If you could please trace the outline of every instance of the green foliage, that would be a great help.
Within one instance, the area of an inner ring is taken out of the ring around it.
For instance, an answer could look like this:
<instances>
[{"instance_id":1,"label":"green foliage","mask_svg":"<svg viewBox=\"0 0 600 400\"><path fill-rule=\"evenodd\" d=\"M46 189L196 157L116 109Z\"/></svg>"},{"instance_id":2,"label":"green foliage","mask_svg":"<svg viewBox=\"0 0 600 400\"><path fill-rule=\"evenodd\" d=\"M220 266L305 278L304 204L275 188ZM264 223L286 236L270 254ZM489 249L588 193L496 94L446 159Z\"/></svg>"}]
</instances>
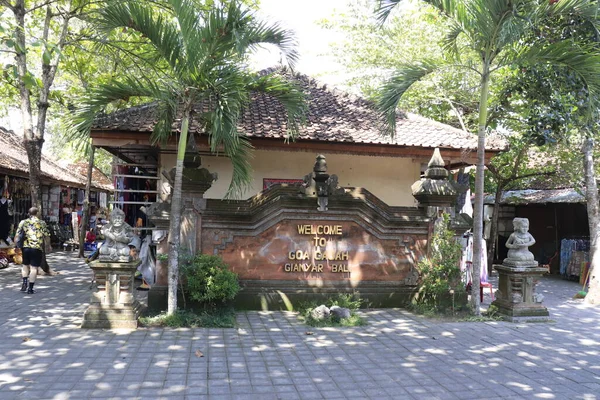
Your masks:
<instances>
[{"instance_id":1,"label":"green foliage","mask_svg":"<svg viewBox=\"0 0 600 400\"><path fill-rule=\"evenodd\" d=\"M316 300L301 304L298 306L300 317L307 325L315 327L348 326L361 326L366 325L366 321L359 315L357 313L364 301L357 296L352 294L339 294L334 297L330 298L324 303L316 301ZM324 320L317 320L313 318L311 313L313 309L322 304L324 304L329 308L336 306L349 309L351 314L350 318L342 319L338 319L332 315L328 318Z\"/></svg>"},{"instance_id":2,"label":"green foliage","mask_svg":"<svg viewBox=\"0 0 600 400\"><path fill-rule=\"evenodd\" d=\"M501 320L502 318L497 307L494 305L490 305L483 315L487 317L492 319Z\"/></svg>"},{"instance_id":3,"label":"green foliage","mask_svg":"<svg viewBox=\"0 0 600 400\"><path fill-rule=\"evenodd\" d=\"M330 299L330 307L337 306L350 309L351 311L355 311L359 309L363 304L365 302L356 295L352 294L347 294L341 293L335 297Z\"/></svg>"},{"instance_id":4,"label":"green foliage","mask_svg":"<svg viewBox=\"0 0 600 400\"><path fill-rule=\"evenodd\" d=\"M220 257L212 255L198 254L188 262L183 262L180 269L184 282L183 286L184 290L189 296L193 300L204 303L213 304L219 304L234 299L240 289L237 274L229 270L227 264L224 263Z\"/></svg>"},{"instance_id":5,"label":"green foliage","mask_svg":"<svg viewBox=\"0 0 600 400\"><path fill-rule=\"evenodd\" d=\"M415 303L430 309L442 312L450 308L454 308L454 301L457 295L464 293L465 289L461 279L461 274L459 264L462 248L455 238L453 232L448 228L449 222L449 216L445 213L436 223L436 229L432 239L430 256L421 260L417 265L421 275L420 289Z\"/></svg>"},{"instance_id":6,"label":"green foliage","mask_svg":"<svg viewBox=\"0 0 600 400\"><path fill-rule=\"evenodd\" d=\"M498 321L502 321L503 319L502 315L499 312L498 308L494 305L490 305L488 309L483 312L481 316L470 316L463 319L461 321L470 322L481 322Z\"/></svg>"},{"instance_id":7,"label":"green foliage","mask_svg":"<svg viewBox=\"0 0 600 400\"><path fill-rule=\"evenodd\" d=\"M402 65L423 59L444 60L444 55L439 45L445 37L445 31L448 26L447 20L439 15L435 8L414 0L403 0L401 13L394 14L383 27L373 18L373 6L376 2L368 0L352 0L348 6L348 10L321 21L321 25L328 30L342 33L344 38L331 44L332 53L339 63L343 65L348 72L350 77L347 82L351 90L358 90L364 96L372 98L391 71ZM400 108L406 111L413 112L459 128L464 124L467 129L476 129L477 120L478 78L475 74L463 73L452 68L434 73L412 86L400 102ZM467 51L462 54L467 58L471 57Z\"/></svg>"},{"instance_id":8,"label":"green foliage","mask_svg":"<svg viewBox=\"0 0 600 400\"><path fill-rule=\"evenodd\" d=\"M156 315L152 315L140 317L139 321L142 326L151 327L167 327L176 328L187 327L194 328L198 327L209 328L233 328L236 324L235 312L233 308L229 307L221 307L203 311L198 313L186 310L178 310L174 313L170 315L163 313Z\"/></svg>"}]
</instances>

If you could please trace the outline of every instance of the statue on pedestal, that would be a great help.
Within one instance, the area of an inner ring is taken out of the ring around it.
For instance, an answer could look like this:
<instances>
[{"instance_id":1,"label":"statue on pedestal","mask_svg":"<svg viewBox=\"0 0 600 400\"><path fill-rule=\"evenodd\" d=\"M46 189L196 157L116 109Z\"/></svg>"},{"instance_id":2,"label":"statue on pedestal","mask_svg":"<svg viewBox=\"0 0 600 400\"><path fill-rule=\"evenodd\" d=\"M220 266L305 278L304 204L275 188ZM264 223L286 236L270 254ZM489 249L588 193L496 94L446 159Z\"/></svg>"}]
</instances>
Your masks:
<instances>
[{"instance_id":1,"label":"statue on pedestal","mask_svg":"<svg viewBox=\"0 0 600 400\"><path fill-rule=\"evenodd\" d=\"M132 227L125 222L125 213L120 209L114 208L111 213L111 221L102 228L102 233L105 237L105 241L99 249L99 261L125 262L129 262L133 260L130 247L139 248L140 238L134 234Z\"/></svg>"}]
</instances>

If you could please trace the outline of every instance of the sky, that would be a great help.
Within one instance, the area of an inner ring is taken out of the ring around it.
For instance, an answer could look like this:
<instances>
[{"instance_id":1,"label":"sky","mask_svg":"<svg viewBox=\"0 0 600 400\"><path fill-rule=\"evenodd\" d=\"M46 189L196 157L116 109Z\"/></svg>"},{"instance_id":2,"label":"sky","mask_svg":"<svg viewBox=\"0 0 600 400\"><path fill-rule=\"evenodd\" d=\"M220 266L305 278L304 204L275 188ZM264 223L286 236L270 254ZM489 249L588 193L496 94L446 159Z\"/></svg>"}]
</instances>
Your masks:
<instances>
[{"instance_id":1,"label":"sky","mask_svg":"<svg viewBox=\"0 0 600 400\"><path fill-rule=\"evenodd\" d=\"M280 22L284 27L294 30L299 44L298 49L301 56L295 70L320 80L333 85L342 83L344 78L340 72L342 68L328 53L330 54L329 43L342 39L340 34L320 28L315 21L329 17L337 10L343 10L349 0L261 0L258 15L262 19L266 21L274 20ZM280 56L276 51L269 52L263 51L255 57L253 65L260 69L278 65Z\"/></svg>"}]
</instances>

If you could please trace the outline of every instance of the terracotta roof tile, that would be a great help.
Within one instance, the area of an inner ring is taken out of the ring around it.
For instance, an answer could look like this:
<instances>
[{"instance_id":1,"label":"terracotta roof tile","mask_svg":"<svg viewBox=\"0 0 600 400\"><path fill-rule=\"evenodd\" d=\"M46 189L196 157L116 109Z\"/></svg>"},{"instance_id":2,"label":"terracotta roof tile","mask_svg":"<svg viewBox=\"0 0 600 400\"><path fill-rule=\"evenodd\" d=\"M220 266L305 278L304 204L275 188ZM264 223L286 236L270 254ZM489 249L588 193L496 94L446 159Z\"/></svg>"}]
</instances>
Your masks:
<instances>
[{"instance_id":1,"label":"terracotta roof tile","mask_svg":"<svg viewBox=\"0 0 600 400\"><path fill-rule=\"evenodd\" d=\"M284 74L298 83L306 93L309 107L306 125L300 128L299 139L345 143L356 143L433 148L437 147L456 149L477 149L477 135L413 114L407 113L398 117L396 138L381 135L379 128L381 122L372 102L327 87L304 74L293 75L285 70ZM283 106L274 98L263 93L253 93L250 107L243 112L239 124L239 130L251 138L286 138L287 125ZM151 132L156 122L155 109L153 103L119 111L99 118L93 127L94 130ZM506 145L502 139L489 139L486 144L487 150L503 150ZM195 111L206 110L209 104L195 105ZM199 126L193 122L190 126L190 132L198 132ZM179 131L179 122L173 124L173 131ZM268 69L262 73L283 72Z\"/></svg>"}]
</instances>

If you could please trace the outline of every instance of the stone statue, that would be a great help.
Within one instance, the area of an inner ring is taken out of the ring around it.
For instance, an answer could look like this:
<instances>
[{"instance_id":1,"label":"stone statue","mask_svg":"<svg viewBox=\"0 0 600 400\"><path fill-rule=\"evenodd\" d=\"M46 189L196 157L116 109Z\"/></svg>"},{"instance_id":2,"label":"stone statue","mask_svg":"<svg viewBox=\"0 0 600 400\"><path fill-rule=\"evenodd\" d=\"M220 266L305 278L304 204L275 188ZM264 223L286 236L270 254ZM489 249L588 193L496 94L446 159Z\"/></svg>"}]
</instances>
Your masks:
<instances>
[{"instance_id":1,"label":"stone statue","mask_svg":"<svg viewBox=\"0 0 600 400\"><path fill-rule=\"evenodd\" d=\"M535 244L535 240L532 235L528 232L529 226L529 220L526 218L514 218L513 220L514 232L509 237L506 243L508 250L507 258L503 261L505 265L527 266L531 265L538 266L534 259L534 255L527 248Z\"/></svg>"},{"instance_id":2,"label":"stone statue","mask_svg":"<svg viewBox=\"0 0 600 400\"><path fill-rule=\"evenodd\" d=\"M102 233L105 237L105 241L99 249L99 261L128 262L133 260L130 251L130 246L139 249L140 238L134 234L132 227L125 222L125 213L120 209L114 208L111 213L111 221L102 228Z\"/></svg>"}]
</instances>

